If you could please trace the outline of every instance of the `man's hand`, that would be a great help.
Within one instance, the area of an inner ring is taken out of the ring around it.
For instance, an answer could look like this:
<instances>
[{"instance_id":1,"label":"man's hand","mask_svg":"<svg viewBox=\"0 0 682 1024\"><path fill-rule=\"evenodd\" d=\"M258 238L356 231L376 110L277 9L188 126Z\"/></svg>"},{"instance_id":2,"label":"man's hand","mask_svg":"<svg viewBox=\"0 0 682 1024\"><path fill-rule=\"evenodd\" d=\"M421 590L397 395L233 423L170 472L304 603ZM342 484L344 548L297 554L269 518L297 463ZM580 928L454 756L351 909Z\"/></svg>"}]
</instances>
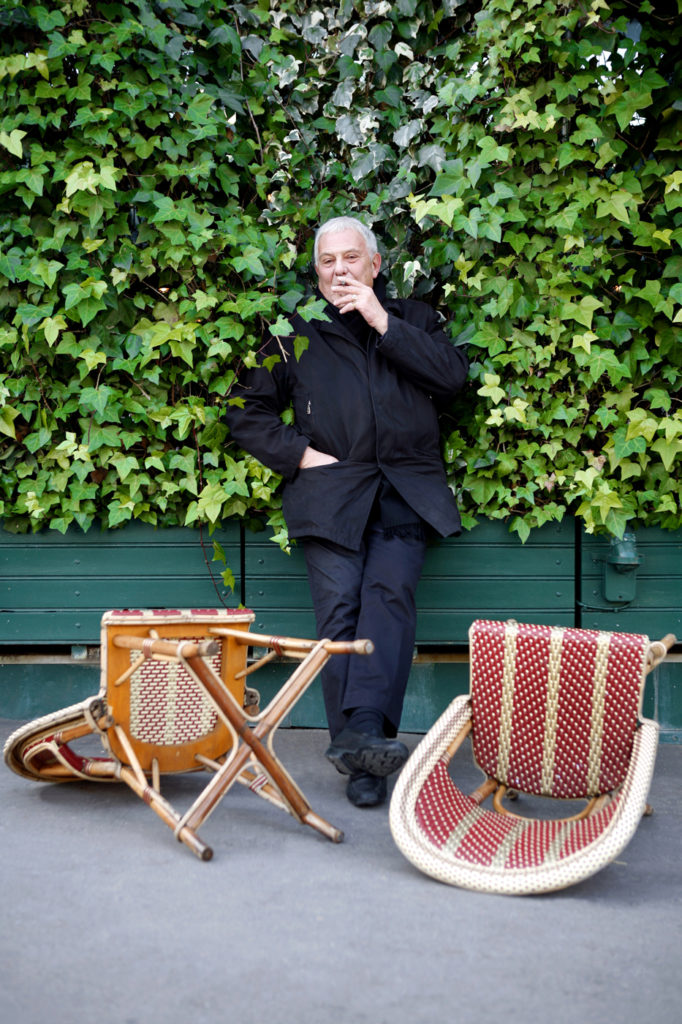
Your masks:
<instances>
[{"instance_id":1,"label":"man's hand","mask_svg":"<svg viewBox=\"0 0 682 1024\"><path fill-rule=\"evenodd\" d=\"M332 455L326 454L308 446L304 451L299 463L299 468L304 469L316 467L335 463L339 460Z\"/></svg>"},{"instance_id":2,"label":"man's hand","mask_svg":"<svg viewBox=\"0 0 682 1024\"><path fill-rule=\"evenodd\" d=\"M333 285L331 290L334 294L334 303L342 314L355 310L360 313L369 325L381 335L385 334L388 327L388 314L382 306L372 288L358 281L349 275L337 277L337 283Z\"/></svg>"}]
</instances>

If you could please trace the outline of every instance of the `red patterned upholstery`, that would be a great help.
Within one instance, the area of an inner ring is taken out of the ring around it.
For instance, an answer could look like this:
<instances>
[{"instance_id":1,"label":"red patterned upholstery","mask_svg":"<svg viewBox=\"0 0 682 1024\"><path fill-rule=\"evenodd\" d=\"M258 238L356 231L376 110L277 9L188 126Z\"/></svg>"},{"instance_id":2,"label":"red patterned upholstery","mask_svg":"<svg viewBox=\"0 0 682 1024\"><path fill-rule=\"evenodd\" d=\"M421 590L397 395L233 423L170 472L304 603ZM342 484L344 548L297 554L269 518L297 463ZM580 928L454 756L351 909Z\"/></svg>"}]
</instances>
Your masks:
<instances>
[{"instance_id":1,"label":"red patterned upholstery","mask_svg":"<svg viewBox=\"0 0 682 1024\"><path fill-rule=\"evenodd\" d=\"M416 867L441 881L481 891L516 894L550 891L581 881L613 860L629 841L643 813L653 770L658 732L657 724L639 718L645 675L653 663L647 636L478 620L470 628L470 695L456 698L417 747L399 777L391 800L390 825L396 844ZM544 796L567 800L590 799L594 801L582 815L565 818L523 818L506 810L498 798L507 788L535 797ZM470 797L458 788L449 771L452 754L470 732L475 762L488 780ZM495 809L484 809L480 803L496 789Z\"/></svg>"},{"instance_id":2,"label":"red patterned upholstery","mask_svg":"<svg viewBox=\"0 0 682 1024\"><path fill-rule=\"evenodd\" d=\"M525 820L480 808L473 798L465 795L454 785L447 772L447 766L440 762L428 778L417 800L416 815L419 825L432 844L438 848L445 848L465 860L482 865L496 865L507 868L531 868L558 860L575 853L595 840L618 808L618 797L612 801L595 816L573 821L531 819Z\"/></svg>"},{"instance_id":3,"label":"red patterned upholstery","mask_svg":"<svg viewBox=\"0 0 682 1024\"><path fill-rule=\"evenodd\" d=\"M649 639L645 635L621 634L543 626L478 621L471 629L471 693L475 761L487 775L510 787L527 793L573 799L609 792L622 783L628 767L639 710Z\"/></svg>"}]
</instances>

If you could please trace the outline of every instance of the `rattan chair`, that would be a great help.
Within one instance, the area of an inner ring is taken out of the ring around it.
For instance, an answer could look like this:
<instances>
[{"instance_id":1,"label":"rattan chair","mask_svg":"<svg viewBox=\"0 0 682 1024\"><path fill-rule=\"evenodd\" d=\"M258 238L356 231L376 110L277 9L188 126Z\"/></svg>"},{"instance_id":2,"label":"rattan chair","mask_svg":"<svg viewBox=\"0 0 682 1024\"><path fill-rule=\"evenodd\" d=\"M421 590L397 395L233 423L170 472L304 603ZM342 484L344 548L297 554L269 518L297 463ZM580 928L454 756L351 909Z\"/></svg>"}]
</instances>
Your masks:
<instances>
[{"instance_id":1,"label":"rattan chair","mask_svg":"<svg viewBox=\"0 0 682 1024\"><path fill-rule=\"evenodd\" d=\"M505 894L530 894L562 889L589 877L615 859L633 835L645 810L658 741L658 725L640 716L645 674L663 659L676 638L670 636L651 644L647 636L478 620L470 628L470 693L455 699L415 749L396 782L390 805L390 828L400 851L421 871L442 882L482 892ZM457 787L453 756L467 736L471 737L474 759L486 778L470 796ZM588 801L576 814L555 818L557 801ZM538 816L539 797L554 798L550 816ZM505 795L516 799L514 814L502 803ZM491 809L480 806L490 795L494 801Z\"/></svg>"},{"instance_id":2,"label":"rattan chair","mask_svg":"<svg viewBox=\"0 0 682 1024\"><path fill-rule=\"evenodd\" d=\"M23 726L10 736L3 751L6 764L21 776L44 781L123 781L140 796L193 852L203 860L211 859L212 851L197 834L197 830L236 781L335 842L342 840L342 833L314 812L273 749L275 731L332 654L371 653L370 641L336 642L265 636L248 632L255 615L247 610L216 609L204 611L110 611L103 616L101 642L101 683L99 695ZM278 656L299 662L291 675L262 712L257 705L258 693L245 684L246 677ZM161 793L161 777L172 773L209 771L212 777L185 813L179 813ZM105 757L80 752L75 742L96 733L103 742ZM265 653L247 666L248 647L264 649Z\"/></svg>"}]
</instances>

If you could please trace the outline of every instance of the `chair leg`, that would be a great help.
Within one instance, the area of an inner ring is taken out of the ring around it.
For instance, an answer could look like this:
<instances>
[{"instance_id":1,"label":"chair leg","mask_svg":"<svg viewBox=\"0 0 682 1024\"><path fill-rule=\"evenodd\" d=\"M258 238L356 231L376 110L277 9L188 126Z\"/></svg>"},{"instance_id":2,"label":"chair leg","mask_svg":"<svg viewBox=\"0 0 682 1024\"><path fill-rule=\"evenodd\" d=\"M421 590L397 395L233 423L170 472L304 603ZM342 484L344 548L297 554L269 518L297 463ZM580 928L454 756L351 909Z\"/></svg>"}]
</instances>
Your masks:
<instances>
[{"instance_id":1,"label":"chair leg","mask_svg":"<svg viewBox=\"0 0 682 1024\"><path fill-rule=\"evenodd\" d=\"M290 812L290 808L283 799L279 791L267 778L263 773L257 775L245 768L236 780L246 786L262 798L283 810ZM302 823L310 826L334 842L341 842L344 837L343 832L332 825L311 810L301 816Z\"/></svg>"},{"instance_id":2,"label":"chair leg","mask_svg":"<svg viewBox=\"0 0 682 1024\"><path fill-rule=\"evenodd\" d=\"M174 832L179 841L185 843L199 859L206 861L212 859L213 851L199 837L195 831L182 822L181 818L169 803L161 795L157 787L149 784L125 732L117 723L114 727L117 737L126 752L130 765L121 765L119 776Z\"/></svg>"},{"instance_id":3,"label":"chair leg","mask_svg":"<svg viewBox=\"0 0 682 1024\"><path fill-rule=\"evenodd\" d=\"M181 823L181 818L168 802L161 795L158 791L148 784L141 784L136 772L130 766L122 765L120 771L120 777L161 819L168 827L172 829L177 839L185 844L201 861L209 861L213 855L213 849L203 842L195 831Z\"/></svg>"},{"instance_id":4,"label":"chair leg","mask_svg":"<svg viewBox=\"0 0 682 1024\"><path fill-rule=\"evenodd\" d=\"M304 824L308 825L333 842L340 843L344 840L344 833L335 827L310 809L301 819Z\"/></svg>"},{"instance_id":5,"label":"chair leg","mask_svg":"<svg viewBox=\"0 0 682 1024\"><path fill-rule=\"evenodd\" d=\"M310 684L330 656L321 641L298 667L288 682L270 704L267 711L255 726L202 658L193 656L185 659L187 668L211 697L220 715L234 730L239 742L192 806L182 818L182 825L192 828L199 827L253 759L262 768L270 783L281 799L282 804L300 823L308 825L334 842L340 842L344 834L311 810L311 806L272 750L272 735L287 711Z\"/></svg>"},{"instance_id":6,"label":"chair leg","mask_svg":"<svg viewBox=\"0 0 682 1024\"><path fill-rule=\"evenodd\" d=\"M477 804L481 804L497 789L498 785L497 780L490 778L488 778L472 792L469 794L471 798L475 800Z\"/></svg>"}]
</instances>

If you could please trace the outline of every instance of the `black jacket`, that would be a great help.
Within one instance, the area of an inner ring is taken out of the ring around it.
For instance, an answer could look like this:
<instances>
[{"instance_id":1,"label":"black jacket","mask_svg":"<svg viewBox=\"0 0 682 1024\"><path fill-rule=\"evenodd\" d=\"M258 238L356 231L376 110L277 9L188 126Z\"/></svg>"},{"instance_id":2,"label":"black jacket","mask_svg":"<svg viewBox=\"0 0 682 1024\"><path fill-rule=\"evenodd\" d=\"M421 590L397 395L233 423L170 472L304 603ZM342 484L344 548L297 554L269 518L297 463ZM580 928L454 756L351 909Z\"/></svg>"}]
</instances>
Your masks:
<instances>
[{"instance_id":1,"label":"black jacket","mask_svg":"<svg viewBox=\"0 0 682 1024\"><path fill-rule=\"evenodd\" d=\"M446 403L464 384L469 364L464 350L454 346L444 333L432 308L422 302L381 298L389 316L387 333L380 337L371 330L366 346L344 327L344 317L330 315L330 322L305 322L298 314L291 317L292 336L269 341L263 356L280 355L271 370L262 367L244 372L231 397L244 399L244 406L229 405L226 417L234 439L260 461L284 477L283 510L291 537L315 536L328 539L357 550L383 475L414 511L443 536L460 532L461 526L454 498L447 484L441 456L437 404ZM308 445L339 459L332 465L298 470L300 458ZM308 348L296 360L293 343L296 334L309 338ZM279 416L291 402L295 425L286 425Z\"/></svg>"}]
</instances>

